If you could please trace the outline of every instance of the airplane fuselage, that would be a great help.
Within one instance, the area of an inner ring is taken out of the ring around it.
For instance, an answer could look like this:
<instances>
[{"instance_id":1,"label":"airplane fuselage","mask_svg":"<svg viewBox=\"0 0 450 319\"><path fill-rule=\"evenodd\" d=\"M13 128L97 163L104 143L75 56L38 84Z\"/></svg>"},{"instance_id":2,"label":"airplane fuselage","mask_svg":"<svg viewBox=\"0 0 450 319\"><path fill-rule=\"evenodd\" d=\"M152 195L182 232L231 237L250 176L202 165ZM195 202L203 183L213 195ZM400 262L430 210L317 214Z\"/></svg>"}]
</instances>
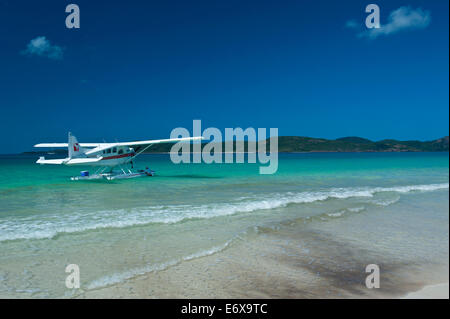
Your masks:
<instances>
[{"instance_id":1,"label":"airplane fuselage","mask_svg":"<svg viewBox=\"0 0 450 319\"><path fill-rule=\"evenodd\" d=\"M104 166L114 166L126 164L130 162L136 154L133 148L120 146L121 147L108 147L110 148L101 147L95 148L85 153L87 158L101 158L101 160L87 164L89 163L80 163L79 165ZM69 165L78 165L76 164L68 164Z\"/></svg>"}]
</instances>

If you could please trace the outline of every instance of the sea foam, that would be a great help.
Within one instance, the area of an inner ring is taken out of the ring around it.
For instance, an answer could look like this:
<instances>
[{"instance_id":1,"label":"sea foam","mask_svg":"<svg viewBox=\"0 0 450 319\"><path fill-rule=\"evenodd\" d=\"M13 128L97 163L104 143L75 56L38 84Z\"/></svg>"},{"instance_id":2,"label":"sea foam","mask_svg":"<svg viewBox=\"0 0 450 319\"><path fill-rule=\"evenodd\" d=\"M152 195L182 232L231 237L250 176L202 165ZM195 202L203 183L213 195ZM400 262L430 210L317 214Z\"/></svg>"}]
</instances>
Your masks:
<instances>
[{"instance_id":1,"label":"sea foam","mask_svg":"<svg viewBox=\"0 0 450 319\"><path fill-rule=\"evenodd\" d=\"M145 266L128 270L123 272L120 272L113 274L101 277L91 282L87 286L88 290L98 289L119 283L132 278L149 273L163 270L176 265L183 261L187 261L195 259L212 255L221 251L228 247L233 240L229 240L222 245L216 246L209 249L204 250L182 257L158 264L149 264Z\"/></svg>"},{"instance_id":2,"label":"sea foam","mask_svg":"<svg viewBox=\"0 0 450 319\"><path fill-rule=\"evenodd\" d=\"M407 193L415 191L422 192L449 189L449 183L440 183L442 184L413 185L390 187L368 187L346 188L335 188L317 191L292 193L279 193L265 194L263 198L256 196L252 198L238 199L228 203L217 203L198 205L174 205L145 207L87 212L74 212L69 215L61 215L57 214L49 215L42 219L26 217L9 218L8 220L0 220L0 241L35 239L50 239L62 234L68 234L110 228L122 228L155 223L171 224L191 219L204 219L243 213L253 213L258 211L281 208L294 204L310 203L332 199L344 199L357 197L370 198L376 194L384 192ZM380 205L389 205L395 203L397 200L382 202L376 202Z\"/></svg>"}]
</instances>

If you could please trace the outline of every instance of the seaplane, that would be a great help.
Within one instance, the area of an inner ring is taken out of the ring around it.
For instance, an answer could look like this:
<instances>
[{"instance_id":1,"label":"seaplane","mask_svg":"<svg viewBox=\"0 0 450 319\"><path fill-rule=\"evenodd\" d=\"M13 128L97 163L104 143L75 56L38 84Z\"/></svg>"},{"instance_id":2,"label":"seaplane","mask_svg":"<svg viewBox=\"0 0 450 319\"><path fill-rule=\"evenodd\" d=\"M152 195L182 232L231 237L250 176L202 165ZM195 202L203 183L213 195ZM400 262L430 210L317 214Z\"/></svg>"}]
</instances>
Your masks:
<instances>
[{"instance_id":1,"label":"seaplane","mask_svg":"<svg viewBox=\"0 0 450 319\"><path fill-rule=\"evenodd\" d=\"M169 139L108 143L79 143L76 137L69 132L68 135L68 143L40 143L33 146L37 148L68 148L68 157L61 159L47 159L42 155L35 163L45 165L89 166L97 167L97 171L92 175L87 171L81 171L80 176L71 177L71 180L105 179L109 180L134 178L136 177L153 176L155 172L149 169L141 170L134 172L125 165L130 164L132 169L134 159L155 144L168 143L189 142L203 139L201 136L197 137L189 137Z\"/></svg>"}]
</instances>

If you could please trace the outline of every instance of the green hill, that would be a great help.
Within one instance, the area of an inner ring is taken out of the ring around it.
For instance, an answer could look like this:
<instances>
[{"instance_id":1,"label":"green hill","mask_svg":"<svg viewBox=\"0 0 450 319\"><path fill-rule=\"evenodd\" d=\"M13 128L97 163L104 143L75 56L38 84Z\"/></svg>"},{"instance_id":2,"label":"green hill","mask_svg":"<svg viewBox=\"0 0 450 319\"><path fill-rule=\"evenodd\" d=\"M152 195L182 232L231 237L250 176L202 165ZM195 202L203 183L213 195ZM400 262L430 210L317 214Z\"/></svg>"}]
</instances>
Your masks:
<instances>
[{"instance_id":1,"label":"green hill","mask_svg":"<svg viewBox=\"0 0 450 319\"><path fill-rule=\"evenodd\" d=\"M449 152L449 138L448 136L432 141L400 141L389 139L374 142L370 140L358 137L345 137L332 140L317 138L294 136L282 136L278 138L278 148L279 152L423 152ZM156 144L149 149L146 153L166 153L170 151L172 144ZM237 151L248 151L248 143L244 142L244 148ZM67 151L62 149L55 151L58 153L67 153ZM268 144L267 148L268 150L271 141L267 140ZM26 152L29 153L46 153L44 152ZM209 142L204 142L202 147ZM236 145L234 145L234 151L236 151ZM221 150L224 151L223 144Z\"/></svg>"},{"instance_id":2,"label":"green hill","mask_svg":"<svg viewBox=\"0 0 450 319\"><path fill-rule=\"evenodd\" d=\"M385 140L374 142L367 139L356 137L346 137L333 140L321 139L305 137L279 137L279 151L282 152L397 152L406 151L410 152L427 151L449 151L449 136L433 141L407 141Z\"/></svg>"},{"instance_id":3,"label":"green hill","mask_svg":"<svg viewBox=\"0 0 450 319\"><path fill-rule=\"evenodd\" d=\"M282 136L278 138L278 148L279 152L413 152L428 151L432 152L439 151L449 151L449 136L443 138L431 141L402 141L392 140L372 141L358 137L345 137L331 140L320 138L315 138L295 136ZM159 144L152 147L148 152L152 153L159 152L163 153L170 151L172 145L168 144ZM248 143L246 142L243 149L238 151L248 151ZM205 141L203 145L208 144ZM236 150L235 144L233 149ZM267 144L270 144L269 139Z\"/></svg>"}]
</instances>

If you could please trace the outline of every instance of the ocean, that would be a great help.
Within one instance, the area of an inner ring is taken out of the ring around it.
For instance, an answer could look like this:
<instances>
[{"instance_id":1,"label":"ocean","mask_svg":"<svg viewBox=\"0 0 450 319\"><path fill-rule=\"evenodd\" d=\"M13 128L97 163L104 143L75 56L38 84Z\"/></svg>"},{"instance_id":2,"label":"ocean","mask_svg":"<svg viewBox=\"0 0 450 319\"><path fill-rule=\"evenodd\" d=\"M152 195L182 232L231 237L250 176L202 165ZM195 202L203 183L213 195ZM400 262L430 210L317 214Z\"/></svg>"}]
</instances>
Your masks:
<instances>
[{"instance_id":1,"label":"ocean","mask_svg":"<svg viewBox=\"0 0 450 319\"><path fill-rule=\"evenodd\" d=\"M156 281L156 277L149 277L176 267L183 268L183 277L174 277L159 288L137 293L136 297L179 297L175 288L194 280L188 266L206 259L215 261L201 274L197 273L195 279L209 280L214 293L206 296L229 297L290 297L288 290L282 293L264 288L267 283L252 277L264 267L266 277L283 275L295 281L302 275L282 267L292 261L307 274L309 291L320 285L355 287L360 285L364 295L364 264L382 264L390 278L381 283L394 295L408 290L408 284L448 281L449 239L449 153L306 153L302 154L279 154L278 172L273 175L259 175L259 164L173 164L168 155L149 154L140 156L134 166L141 168L148 166L156 172L156 176L126 180L106 181L71 181L69 177L78 175L82 167L41 166L36 164L37 155L1 155L0 163L0 298L67 298L88 296L92 293L113 287L122 287L141 277ZM81 289L68 289L65 284L68 264L79 265ZM292 297L346 296L340 291L328 288L309 295L304 290L292 292ZM234 285L227 271L238 264ZM225 255L228 266L215 271L222 260ZM414 278L403 274L414 267ZM214 276L204 277L209 270ZM245 289L237 289L245 282ZM192 297L198 295L191 288Z\"/></svg>"}]
</instances>

